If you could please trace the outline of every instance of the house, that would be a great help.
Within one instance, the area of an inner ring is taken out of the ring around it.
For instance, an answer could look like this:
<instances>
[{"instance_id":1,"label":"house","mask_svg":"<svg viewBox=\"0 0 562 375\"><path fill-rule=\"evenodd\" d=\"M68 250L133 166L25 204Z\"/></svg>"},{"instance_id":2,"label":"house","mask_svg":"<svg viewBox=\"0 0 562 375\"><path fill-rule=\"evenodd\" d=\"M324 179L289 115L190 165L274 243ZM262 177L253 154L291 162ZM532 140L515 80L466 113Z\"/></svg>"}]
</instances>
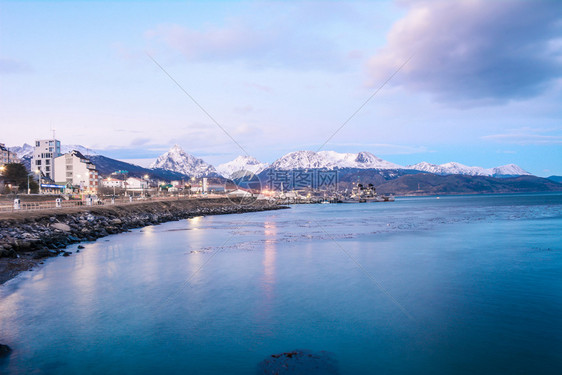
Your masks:
<instances>
[{"instance_id":1,"label":"house","mask_svg":"<svg viewBox=\"0 0 562 375\"><path fill-rule=\"evenodd\" d=\"M108 177L108 178L101 180L101 182L102 186L112 188L125 188L126 186L126 181L119 179Z\"/></svg>"},{"instance_id":2,"label":"house","mask_svg":"<svg viewBox=\"0 0 562 375\"><path fill-rule=\"evenodd\" d=\"M54 160L61 155L60 150L60 141L53 139L49 139L45 140L35 140L35 146L31 163L31 171L40 171L41 175L49 180L56 181Z\"/></svg>"},{"instance_id":3,"label":"house","mask_svg":"<svg viewBox=\"0 0 562 375\"><path fill-rule=\"evenodd\" d=\"M17 157L17 155L9 150L3 143L0 143L0 167L10 163L19 163L20 161Z\"/></svg>"},{"instance_id":4,"label":"house","mask_svg":"<svg viewBox=\"0 0 562 375\"><path fill-rule=\"evenodd\" d=\"M134 177L129 177L125 182L127 191L128 190L135 191L143 191L149 187L148 181L146 180Z\"/></svg>"},{"instance_id":5,"label":"house","mask_svg":"<svg viewBox=\"0 0 562 375\"><path fill-rule=\"evenodd\" d=\"M90 192L92 193L97 192L99 180L99 175L94 164L78 151L74 150L63 155L59 156L54 159L54 179L57 184L75 187L79 187L80 191Z\"/></svg>"}]
</instances>

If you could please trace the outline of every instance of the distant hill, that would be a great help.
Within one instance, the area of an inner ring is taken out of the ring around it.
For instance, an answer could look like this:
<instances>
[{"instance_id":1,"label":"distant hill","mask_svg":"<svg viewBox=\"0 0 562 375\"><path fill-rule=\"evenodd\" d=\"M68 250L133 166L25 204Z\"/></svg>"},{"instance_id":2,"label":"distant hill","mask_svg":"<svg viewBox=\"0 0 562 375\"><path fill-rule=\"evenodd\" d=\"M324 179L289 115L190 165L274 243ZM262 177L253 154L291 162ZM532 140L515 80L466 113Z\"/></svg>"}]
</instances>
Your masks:
<instances>
[{"instance_id":1,"label":"distant hill","mask_svg":"<svg viewBox=\"0 0 562 375\"><path fill-rule=\"evenodd\" d=\"M513 193L556 191L562 191L562 184L543 178L532 176L522 176L510 178L498 178L483 176L449 175L445 176L422 173L424 174L406 175L375 185L378 193L387 194L405 195L472 194Z\"/></svg>"},{"instance_id":2,"label":"distant hill","mask_svg":"<svg viewBox=\"0 0 562 375\"><path fill-rule=\"evenodd\" d=\"M166 180L176 180L187 179L190 177L181 173L175 172L157 168L158 169L151 169L113 159L100 155L89 155L88 158L96 167L100 175L107 176L116 171L121 170L125 170L129 172L128 175L135 177L141 177L148 174L152 178Z\"/></svg>"},{"instance_id":3,"label":"distant hill","mask_svg":"<svg viewBox=\"0 0 562 375\"><path fill-rule=\"evenodd\" d=\"M552 176L548 177L548 179L555 182L562 183L562 176Z\"/></svg>"}]
</instances>

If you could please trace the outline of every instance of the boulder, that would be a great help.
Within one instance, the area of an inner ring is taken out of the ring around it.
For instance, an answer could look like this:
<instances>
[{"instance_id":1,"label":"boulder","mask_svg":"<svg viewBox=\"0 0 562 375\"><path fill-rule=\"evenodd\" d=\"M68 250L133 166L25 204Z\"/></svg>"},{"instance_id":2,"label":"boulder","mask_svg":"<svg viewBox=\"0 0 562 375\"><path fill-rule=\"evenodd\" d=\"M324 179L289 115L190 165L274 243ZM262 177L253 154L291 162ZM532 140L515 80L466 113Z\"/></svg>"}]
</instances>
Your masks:
<instances>
[{"instance_id":1,"label":"boulder","mask_svg":"<svg viewBox=\"0 0 562 375\"><path fill-rule=\"evenodd\" d=\"M294 350L294 351L277 354L273 354L258 365L258 374L302 374L311 375L316 374L321 375L336 375L340 373L338 363L334 355L325 351L314 352L309 350Z\"/></svg>"},{"instance_id":2,"label":"boulder","mask_svg":"<svg viewBox=\"0 0 562 375\"><path fill-rule=\"evenodd\" d=\"M0 358L8 356L10 354L12 350L9 346L4 344L0 344Z\"/></svg>"},{"instance_id":3,"label":"boulder","mask_svg":"<svg viewBox=\"0 0 562 375\"><path fill-rule=\"evenodd\" d=\"M66 224L62 223L54 223L50 225L52 228L60 230L66 232L70 232L71 230L70 226Z\"/></svg>"}]
</instances>

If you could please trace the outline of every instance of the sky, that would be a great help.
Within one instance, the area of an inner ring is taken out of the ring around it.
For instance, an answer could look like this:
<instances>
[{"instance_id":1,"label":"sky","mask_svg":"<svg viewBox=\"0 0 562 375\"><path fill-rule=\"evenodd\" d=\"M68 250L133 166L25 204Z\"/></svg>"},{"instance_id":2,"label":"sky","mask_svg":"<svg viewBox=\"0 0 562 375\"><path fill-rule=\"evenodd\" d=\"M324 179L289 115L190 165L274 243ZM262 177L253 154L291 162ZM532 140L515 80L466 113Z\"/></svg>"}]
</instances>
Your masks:
<instances>
[{"instance_id":1,"label":"sky","mask_svg":"<svg viewBox=\"0 0 562 375\"><path fill-rule=\"evenodd\" d=\"M396 164L409 165L423 161L440 164L452 161L487 168L513 163L538 176L562 175L562 1L487 0L304 1L190 1L136 2L88 1L0 1L0 142L12 147L51 137L53 129L63 144L81 144L110 157L146 165L175 144L216 166L246 153L268 163L289 152L300 150L368 151Z\"/></svg>"}]
</instances>

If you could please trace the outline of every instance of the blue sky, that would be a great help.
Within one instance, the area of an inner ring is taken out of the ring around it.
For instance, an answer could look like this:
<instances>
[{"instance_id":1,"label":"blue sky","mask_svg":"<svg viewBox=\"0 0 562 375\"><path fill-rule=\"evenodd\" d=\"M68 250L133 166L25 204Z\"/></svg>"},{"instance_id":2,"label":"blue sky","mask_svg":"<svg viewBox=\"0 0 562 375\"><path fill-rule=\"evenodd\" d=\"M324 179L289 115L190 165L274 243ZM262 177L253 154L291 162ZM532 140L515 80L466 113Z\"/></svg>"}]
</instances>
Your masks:
<instances>
[{"instance_id":1,"label":"blue sky","mask_svg":"<svg viewBox=\"0 0 562 375\"><path fill-rule=\"evenodd\" d=\"M267 163L293 150L317 150L405 61L410 60L322 149L344 152L368 151L402 166L423 161L439 164L451 161L486 167L514 163L539 176L562 175L562 1L421 1L400 0L396 1L350 2L327 1L305 2L203 2L22 2L0 1L0 142L13 146L48 137L52 127L63 144L81 144L112 157L146 163L175 144L215 165L232 159L243 152L149 59L148 52L248 153Z\"/></svg>"}]
</instances>

